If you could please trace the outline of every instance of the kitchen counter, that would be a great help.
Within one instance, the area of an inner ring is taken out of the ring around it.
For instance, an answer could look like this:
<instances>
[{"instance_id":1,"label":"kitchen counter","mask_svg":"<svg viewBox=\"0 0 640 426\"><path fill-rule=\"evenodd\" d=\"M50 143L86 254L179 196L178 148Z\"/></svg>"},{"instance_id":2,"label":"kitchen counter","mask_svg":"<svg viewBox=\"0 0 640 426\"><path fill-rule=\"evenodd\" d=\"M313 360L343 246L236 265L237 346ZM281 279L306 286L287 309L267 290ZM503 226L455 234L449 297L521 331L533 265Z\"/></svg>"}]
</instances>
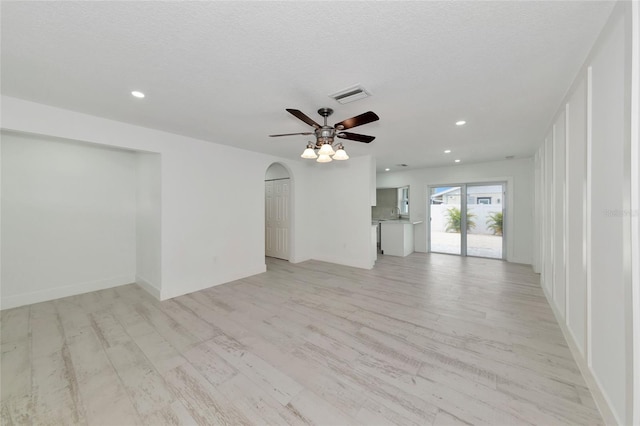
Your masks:
<instances>
[{"instance_id":1,"label":"kitchen counter","mask_svg":"<svg viewBox=\"0 0 640 426\"><path fill-rule=\"evenodd\" d=\"M415 221L408 219L372 219L372 225L375 225L379 223L400 224L410 224L414 225L422 223L424 221Z\"/></svg>"},{"instance_id":2,"label":"kitchen counter","mask_svg":"<svg viewBox=\"0 0 640 426\"><path fill-rule=\"evenodd\" d=\"M378 223L380 227L380 240L382 253L385 255L399 256L404 257L414 252L414 232L413 225L421 223L423 221L413 221L409 219L383 220L372 219L372 225Z\"/></svg>"}]
</instances>

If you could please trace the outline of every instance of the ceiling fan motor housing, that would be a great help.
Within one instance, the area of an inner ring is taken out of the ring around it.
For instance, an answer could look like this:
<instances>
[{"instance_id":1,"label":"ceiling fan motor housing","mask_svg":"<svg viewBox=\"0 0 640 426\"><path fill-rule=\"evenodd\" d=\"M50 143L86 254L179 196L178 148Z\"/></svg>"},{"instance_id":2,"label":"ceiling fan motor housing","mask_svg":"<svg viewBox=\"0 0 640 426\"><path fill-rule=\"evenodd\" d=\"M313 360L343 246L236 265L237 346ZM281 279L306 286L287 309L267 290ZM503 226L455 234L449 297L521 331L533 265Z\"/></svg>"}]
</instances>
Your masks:
<instances>
[{"instance_id":1,"label":"ceiling fan motor housing","mask_svg":"<svg viewBox=\"0 0 640 426\"><path fill-rule=\"evenodd\" d=\"M335 134L335 129L326 125L315 131L316 139L317 139L319 143L327 143L331 144L333 142Z\"/></svg>"}]
</instances>

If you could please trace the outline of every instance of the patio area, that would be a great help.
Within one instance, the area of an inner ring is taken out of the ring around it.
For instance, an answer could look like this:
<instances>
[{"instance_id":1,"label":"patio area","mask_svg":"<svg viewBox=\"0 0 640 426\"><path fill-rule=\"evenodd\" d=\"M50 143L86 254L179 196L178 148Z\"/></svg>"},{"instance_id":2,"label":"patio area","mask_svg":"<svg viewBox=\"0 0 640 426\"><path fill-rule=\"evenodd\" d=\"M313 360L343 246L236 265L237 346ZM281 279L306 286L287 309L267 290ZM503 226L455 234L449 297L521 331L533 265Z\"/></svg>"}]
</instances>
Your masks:
<instances>
[{"instance_id":1,"label":"patio area","mask_svg":"<svg viewBox=\"0 0 640 426\"><path fill-rule=\"evenodd\" d=\"M467 233L467 255L473 256L503 259L502 246L502 236L477 234ZM431 234L431 252L454 254L460 254L460 249L461 239L459 233L453 233L432 231Z\"/></svg>"}]
</instances>

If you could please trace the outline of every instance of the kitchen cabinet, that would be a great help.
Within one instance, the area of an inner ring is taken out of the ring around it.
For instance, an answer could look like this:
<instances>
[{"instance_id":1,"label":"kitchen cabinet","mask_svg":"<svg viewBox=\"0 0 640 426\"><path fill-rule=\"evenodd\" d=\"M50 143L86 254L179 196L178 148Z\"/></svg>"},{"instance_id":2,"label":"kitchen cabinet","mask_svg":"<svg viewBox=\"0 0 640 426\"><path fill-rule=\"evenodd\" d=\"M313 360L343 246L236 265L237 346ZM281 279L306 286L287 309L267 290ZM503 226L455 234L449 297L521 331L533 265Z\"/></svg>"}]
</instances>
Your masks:
<instances>
[{"instance_id":1,"label":"kitchen cabinet","mask_svg":"<svg viewBox=\"0 0 640 426\"><path fill-rule=\"evenodd\" d=\"M380 235L382 253L385 255L399 256L404 257L414 252L414 225L422 222L412 222L408 220L388 220L380 222L381 230L381 237Z\"/></svg>"}]
</instances>

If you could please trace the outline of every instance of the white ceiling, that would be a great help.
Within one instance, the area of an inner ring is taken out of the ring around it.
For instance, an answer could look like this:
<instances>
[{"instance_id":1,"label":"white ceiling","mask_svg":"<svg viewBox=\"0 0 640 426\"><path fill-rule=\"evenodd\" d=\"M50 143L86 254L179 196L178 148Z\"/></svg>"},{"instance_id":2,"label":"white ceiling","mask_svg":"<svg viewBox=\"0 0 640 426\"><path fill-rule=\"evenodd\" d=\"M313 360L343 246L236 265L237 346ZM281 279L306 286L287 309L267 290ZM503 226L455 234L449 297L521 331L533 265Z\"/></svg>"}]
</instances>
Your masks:
<instances>
[{"instance_id":1,"label":"white ceiling","mask_svg":"<svg viewBox=\"0 0 640 426\"><path fill-rule=\"evenodd\" d=\"M377 158L378 170L406 162L411 168L452 164L456 157L467 163L533 155L561 101L613 7L613 2L577 1L490 2L486 1L366 2L1 2L2 94L219 143L300 160L308 136L269 138L268 134L310 131L310 127L287 113L284 108L299 109L320 123L316 109L329 106L335 110L329 125L372 109L381 120L349 131L377 136L370 145L346 141L345 148L353 156L371 153ZM341 106L327 95L358 83L373 92L371 97ZM129 94L133 89L147 93L142 101ZM453 125L460 118L469 122L464 128Z\"/></svg>"}]
</instances>

